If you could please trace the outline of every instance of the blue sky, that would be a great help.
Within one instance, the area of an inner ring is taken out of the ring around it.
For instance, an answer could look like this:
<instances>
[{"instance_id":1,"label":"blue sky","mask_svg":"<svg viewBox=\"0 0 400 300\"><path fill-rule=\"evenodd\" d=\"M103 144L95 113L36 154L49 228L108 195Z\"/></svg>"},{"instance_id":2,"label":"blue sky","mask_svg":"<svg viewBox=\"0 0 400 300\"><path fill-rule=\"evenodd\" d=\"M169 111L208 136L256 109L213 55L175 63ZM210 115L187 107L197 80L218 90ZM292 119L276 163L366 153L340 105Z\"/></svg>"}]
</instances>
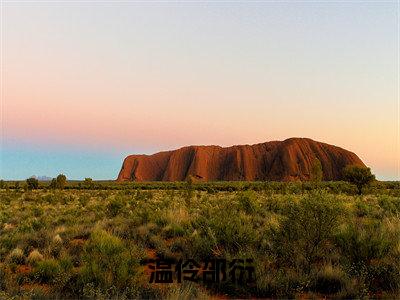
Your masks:
<instances>
[{"instance_id":1,"label":"blue sky","mask_svg":"<svg viewBox=\"0 0 400 300\"><path fill-rule=\"evenodd\" d=\"M357 153L380 179L399 179L398 66L398 2L331 1L263 2L106 2L8 1L3 4L2 19L3 49L2 134L0 177L7 179L24 179L34 174L52 176L62 173L73 179L88 177L96 179L115 179L124 157L134 153L152 153L192 144L200 145L215 144L226 146L237 144L250 144L293 137L307 137L339 146Z\"/></svg>"}]
</instances>

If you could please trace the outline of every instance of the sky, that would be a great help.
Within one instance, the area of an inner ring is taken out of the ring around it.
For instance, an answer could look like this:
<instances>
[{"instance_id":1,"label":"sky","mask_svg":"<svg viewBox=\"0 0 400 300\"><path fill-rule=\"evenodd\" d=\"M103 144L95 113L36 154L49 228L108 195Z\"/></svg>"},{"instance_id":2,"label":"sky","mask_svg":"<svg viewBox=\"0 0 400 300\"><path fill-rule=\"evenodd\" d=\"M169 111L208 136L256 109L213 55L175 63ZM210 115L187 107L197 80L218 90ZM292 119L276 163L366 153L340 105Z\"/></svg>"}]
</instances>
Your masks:
<instances>
[{"instance_id":1,"label":"sky","mask_svg":"<svg viewBox=\"0 0 400 300\"><path fill-rule=\"evenodd\" d=\"M148 154L189 145L229 145L251 144L294 137L306 137L342 147L356 153L380 180L400 180L399 100L399 4L395 1L378 2L342 1L188 2L168 1L147 2L133 1L3 1L1 5L1 139L0 178L9 180L26 178L32 175L55 176L61 172L71 179L116 179L125 155L143 153Z\"/></svg>"}]
</instances>

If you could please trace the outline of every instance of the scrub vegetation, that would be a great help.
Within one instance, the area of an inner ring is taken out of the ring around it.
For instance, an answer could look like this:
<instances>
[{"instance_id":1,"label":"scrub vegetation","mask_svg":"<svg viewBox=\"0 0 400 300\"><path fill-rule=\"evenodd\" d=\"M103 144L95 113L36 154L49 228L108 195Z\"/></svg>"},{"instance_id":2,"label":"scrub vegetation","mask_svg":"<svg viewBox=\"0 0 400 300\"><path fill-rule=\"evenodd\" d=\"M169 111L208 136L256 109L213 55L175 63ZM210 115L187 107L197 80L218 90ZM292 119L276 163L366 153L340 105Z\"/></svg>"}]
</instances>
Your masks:
<instances>
[{"instance_id":1,"label":"scrub vegetation","mask_svg":"<svg viewBox=\"0 0 400 300\"><path fill-rule=\"evenodd\" d=\"M51 184L42 182L2 182L0 193L0 298L16 297L29 298L201 298L240 297L281 298L304 297L362 298L367 297L400 298L400 184L396 182L376 182L363 188L360 196L358 187L344 182L277 183L273 182L231 182L197 183L192 181L165 183L132 183L98 182L89 178L81 182L66 181L62 176ZM200 260L211 258L234 259L252 259L255 270L255 282L209 284L185 281L166 284L150 282L149 259Z\"/></svg>"}]
</instances>

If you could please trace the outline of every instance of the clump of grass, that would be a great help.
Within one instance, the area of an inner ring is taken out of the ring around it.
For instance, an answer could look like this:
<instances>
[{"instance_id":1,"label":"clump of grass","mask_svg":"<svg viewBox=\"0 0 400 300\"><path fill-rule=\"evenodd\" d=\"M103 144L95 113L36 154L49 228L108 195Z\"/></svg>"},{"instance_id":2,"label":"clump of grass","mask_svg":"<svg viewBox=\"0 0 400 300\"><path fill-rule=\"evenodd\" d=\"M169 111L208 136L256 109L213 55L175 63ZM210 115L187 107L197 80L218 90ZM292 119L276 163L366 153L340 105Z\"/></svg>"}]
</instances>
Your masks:
<instances>
[{"instance_id":1,"label":"clump of grass","mask_svg":"<svg viewBox=\"0 0 400 300\"><path fill-rule=\"evenodd\" d=\"M345 285L347 278L346 274L340 267L336 266L332 266L331 264L327 264L317 274L314 286L314 290L320 293L327 294L335 294L341 291Z\"/></svg>"},{"instance_id":2,"label":"clump of grass","mask_svg":"<svg viewBox=\"0 0 400 300\"><path fill-rule=\"evenodd\" d=\"M256 193L252 191L243 191L245 192L240 192L237 197L239 204L240 208L244 210L246 213L250 214L254 213L257 209L256 197Z\"/></svg>"},{"instance_id":3,"label":"clump of grass","mask_svg":"<svg viewBox=\"0 0 400 300\"><path fill-rule=\"evenodd\" d=\"M176 224L169 224L163 228L162 233L165 238L172 238L184 235L185 231L180 225Z\"/></svg>"},{"instance_id":4,"label":"clump of grass","mask_svg":"<svg viewBox=\"0 0 400 300\"><path fill-rule=\"evenodd\" d=\"M34 265L39 264L37 263L44 260L44 259L43 255L36 249L32 251L31 251L29 255L28 256L27 260L30 265Z\"/></svg>"},{"instance_id":5,"label":"clump of grass","mask_svg":"<svg viewBox=\"0 0 400 300\"><path fill-rule=\"evenodd\" d=\"M60 273L61 269L57 260L53 259L45 259L40 261L36 261L36 264L33 275L36 281L40 282L41 283L49 283L53 282L59 273Z\"/></svg>"},{"instance_id":6,"label":"clump of grass","mask_svg":"<svg viewBox=\"0 0 400 300\"><path fill-rule=\"evenodd\" d=\"M137 268L139 264L139 260L133 255L133 252L138 251L133 248L128 250L120 239L110 234L103 230L95 230L91 235L91 237L85 246L83 259L84 265L82 272L83 281L87 284L92 284L96 288L100 288L101 290L116 289L116 291L127 291L131 284L135 279L138 273Z\"/></svg>"},{"instance_id":7,"label":"clump of grass","mask_svg":"<svg viewBox=\"0 0 400 300\"><path fill-rule=\"evenodd\" d=\"M15 248L9 253L8 260L9 262L17 264L22 264L25 262L25 258L23 250L19 248Z\"/></svg>"},{"instance_id":8,"label":"clump of grass","mask_svg":"<svg viewBox=\"0 0 400 300\"><path fill-rule=\"evenodd\" d=\"M62 244L63 241L59 234L56 234L53 239L53 242L57 244Z\"/></svg>"},{"instance_id":9,"label":"clump of grass","mask_svg":"<svg viewBox=\"0 0 400 300\"><path fill-rule=\"evenodd\" d=\"M107 205L107 212L109 217L114 217L118 215L121 211L125 204L122 199L118 198L113 198L115 199L111 199L109 203Z\"/></svg>"}]
</instances>

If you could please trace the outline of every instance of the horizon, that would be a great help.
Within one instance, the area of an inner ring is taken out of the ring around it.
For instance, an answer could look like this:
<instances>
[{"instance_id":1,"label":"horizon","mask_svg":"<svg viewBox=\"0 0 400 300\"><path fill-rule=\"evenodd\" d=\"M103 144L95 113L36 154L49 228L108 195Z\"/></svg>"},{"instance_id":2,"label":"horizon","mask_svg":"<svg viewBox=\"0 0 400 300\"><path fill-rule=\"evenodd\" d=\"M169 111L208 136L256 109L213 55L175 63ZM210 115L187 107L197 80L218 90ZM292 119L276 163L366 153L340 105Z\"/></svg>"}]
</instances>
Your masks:
<instances>
[{"instance_id":1,"label":"horizon","mask_svg":"<svg viewBox=\"0 0 400 300\"><path fill-rule=\"evenodd\" d=\"M70 180L81 180L88 177L98 180L115 180L125 157L132 154L151 154L192 145L250 145L297 136L337 146L355 153L380 180L400 180L399 101L399 4L395 2L317 2L266 2L262 3L214 2L145 3L141 2L44 2L2 1L1 6L1 43L2 63L0 180L23 180L33 175L54 177L63 172Z\"/></svg>"},{"instance_id":2,"label":"horizon","mask_svg":"<svg viewBox=\"0 0 400 300\"><path fill-rule=\"evenodd\" d=\"M239 146L252 146L272 142L283 142L290 139L308 139L319 143L328 144L322 141L317 141L311 138L305 137L291 137L286 139L278 140L274 140L257 143L249 144L235 144L224 146L217 145L213 144L202 144L188 145L180 147L174 149L162 150L155 152L147 154L143 153L139 153L129 154L122 159L122 162L130 155L140 155L151 156L158 153L163 152L168 152L188 147L210 147L208 146L214 147L227 148ZM38 177L46 177L50 180L57 177L57 175L63 174L66 175L64 171L53 176L49 176L46 174L33 174L27 178L15 179L6 179L6 181L22 181L28 178L35 177L38 179ZM94 181L116 181L118 178L98 178ZM86 178L93 178L87 176L83 178L69 178L67 175L67 179L71 181L82 181ZM350 152L354 152L350 150L341 147L336 145L327 144L329 145L343 149ZM397 180L387 180L383 179L379 181L399 181ZM50 181L48 180L38 180L44 182ZM122 167L122 163L120 168Z\"/></svg>"}]
</instances>

